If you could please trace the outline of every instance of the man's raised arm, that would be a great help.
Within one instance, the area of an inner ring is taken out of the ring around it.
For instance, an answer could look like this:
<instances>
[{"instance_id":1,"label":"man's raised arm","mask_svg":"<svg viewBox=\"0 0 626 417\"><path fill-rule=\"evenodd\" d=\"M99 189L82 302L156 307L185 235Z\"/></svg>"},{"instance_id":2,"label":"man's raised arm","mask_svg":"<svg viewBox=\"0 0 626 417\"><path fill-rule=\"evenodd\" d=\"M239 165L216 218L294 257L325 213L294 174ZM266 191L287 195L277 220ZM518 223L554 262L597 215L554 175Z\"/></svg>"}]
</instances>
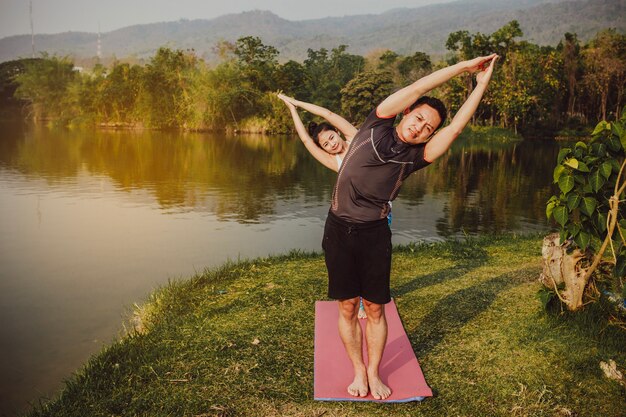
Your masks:
<instances>
[{"instance_id":1,"label":"man's raised arm","mask_svg":"<svg viewBox=\"0 0 626 417\"><path fill-rule=\"evenodd\" d=\"M461 62L438 70L428 75L421 78L408 86L401 89L391 95L378 105L376 110L378 117L385 118L393 117L402 112L414 103L420 97L454 77L466 71L471 72L475 72L496 56L496 53L488 56L478 57L471 60Z\"/></svg>"},{"instance_id":2,"label":"man's raised arm","mask_svg":"<svg viewBox=\"0 0 626 417\"><path fill-rule=\"evenodd\" d=\"M497 56L495 56L486 68L478 73L476 77L478 83L468 98L455 115L449 125L443 128L438 132L427 142L424 152L424 157L427 161L432 162L439 157L449 149L453 142L460 134L475 112L486 90L492 75Z\"/></svg>"}]
</instances>

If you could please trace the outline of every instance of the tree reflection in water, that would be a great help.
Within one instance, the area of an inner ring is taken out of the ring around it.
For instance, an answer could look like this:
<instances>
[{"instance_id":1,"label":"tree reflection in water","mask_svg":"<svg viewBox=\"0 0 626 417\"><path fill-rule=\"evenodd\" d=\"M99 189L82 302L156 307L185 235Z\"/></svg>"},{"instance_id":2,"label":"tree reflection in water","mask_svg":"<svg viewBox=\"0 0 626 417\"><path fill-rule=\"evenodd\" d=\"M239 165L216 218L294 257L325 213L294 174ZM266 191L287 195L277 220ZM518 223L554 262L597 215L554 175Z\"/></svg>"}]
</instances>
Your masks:
<instances>
[{"instance_id":1,"label":"tree reflection in water","mask_svg":"<svg viewBox=\"0 0 626 417\"><path fill-rule=\"evenodd\" d=\"M130 191L139 189L148 191L160 208L168 212L193 210L213 214L220 220L245 223L260 222L261 217L275 214L280 202L302 200L302 204L324 205L328 203L336 174L322 167L307 154L297 139L285 136L237 135L148 131L78 131L58 130L36 127L27 131L13 134L2 143L0 158L2 165L31 177L42 177L51 185L61 184L83 173L111 178L119 190ZM494 232L523 229L522 222L545 225L544 214L545 201L552 189L552 169L559 146L549 141L527 141L505 144L466 139L460 141L445 155L428 168L415 173L405 182L398 201L409 206L422 206L425 195L445 199L445 205L436 224L437 233L443 237L465 233Z\"/></svg>"}]
</instances>

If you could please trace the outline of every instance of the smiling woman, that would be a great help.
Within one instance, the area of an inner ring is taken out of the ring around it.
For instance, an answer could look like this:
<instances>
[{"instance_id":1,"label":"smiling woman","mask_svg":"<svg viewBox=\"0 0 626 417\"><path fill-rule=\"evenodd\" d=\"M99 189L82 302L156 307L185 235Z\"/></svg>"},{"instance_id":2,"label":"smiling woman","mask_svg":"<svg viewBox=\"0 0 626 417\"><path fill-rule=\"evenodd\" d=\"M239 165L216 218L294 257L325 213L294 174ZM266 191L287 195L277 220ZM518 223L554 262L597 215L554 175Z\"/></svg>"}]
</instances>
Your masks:
<instances>
[{"instance_id":1,"label":"smiling woman","mask_svg":"<svg viewBox=\"0 0 626 417\"><path fill-rule=\"evenodd\" d=\"M289 109L293 119L296 130L301 140L311 155L326 167L334 171L338 171L347 152L349 146L354 136L357 132L356 128L346 120L340 116L323 107L302 101L296 100L281 93L278 97L283 100ZM304 126L297 111L297 107L302 108L316 115L324 118L328 123L322 123L318 124L314 122L310 123L307 131ZM345 140L341 137L340 132L344 134Z\"/></svg>"}]
</instances>

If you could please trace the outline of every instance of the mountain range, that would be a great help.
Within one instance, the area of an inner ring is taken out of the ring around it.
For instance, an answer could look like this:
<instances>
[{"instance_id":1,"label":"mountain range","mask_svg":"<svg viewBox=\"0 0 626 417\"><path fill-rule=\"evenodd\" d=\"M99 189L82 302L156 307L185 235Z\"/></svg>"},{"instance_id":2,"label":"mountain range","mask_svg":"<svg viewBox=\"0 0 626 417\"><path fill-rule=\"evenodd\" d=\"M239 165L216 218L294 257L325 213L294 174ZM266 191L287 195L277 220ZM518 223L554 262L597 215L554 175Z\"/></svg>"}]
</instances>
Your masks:
<instances>
[{"instance_id":1,"label":"mountain range","mask_svg":"<svg viewBox=\"0 0 626 417\"><path fill-rule=\"evenodd\" d=\"M341 44L349 45L348 52L363 55L375 50L390 49L405 56L419 50L430 54L446 53L445 44L448 34L460 30L472 32L491 33L512 20L518 20L524 34L523 39L542 45L556 45L566 32L576 33L581 41L587 41L604 28L615 28L621 33L626 32L626 0L461 0L448 3L390 10L382 14L357 15L297 21L286 20L268 11L257 10L223 16L208 20L198 19L135 25L100 34L102 57L133 57L140 60L150 57L161 46L184 49L194 49L197 54L210 61L216 58L214 47L220 40L233 41L243 36L259 36L265 44L274 46L279 50L281 62L290 59L301 61L307 56L307 49L333 48ZM98 33L66 32L56 34L36 34L35 39L36 51L78 59L96 57ZM31 35L17 35L0 39L0 62L31 56Z\"/></svg>"}]
</instances>

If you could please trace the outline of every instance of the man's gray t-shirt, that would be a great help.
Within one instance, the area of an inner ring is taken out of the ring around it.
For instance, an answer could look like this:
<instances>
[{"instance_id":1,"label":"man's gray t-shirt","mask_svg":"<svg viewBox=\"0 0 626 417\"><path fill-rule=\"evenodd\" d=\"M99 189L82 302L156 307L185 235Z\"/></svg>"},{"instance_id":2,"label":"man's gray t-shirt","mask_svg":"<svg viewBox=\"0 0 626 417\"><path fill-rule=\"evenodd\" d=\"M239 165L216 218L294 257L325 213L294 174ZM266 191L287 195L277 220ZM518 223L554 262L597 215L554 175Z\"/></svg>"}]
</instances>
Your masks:
<instances>
[{"instance_id":1,"label":"man's gray t-shirt","mask_svg":"<svg viewBox=\"0 0 626 417\"><path fill-rule=\"evenodd\" d=\"M390 209L388 202L395 199L402 183L411 173L430 164L424 158L424 149L426 144L410 145L400 140L393 125L395 117L385 118L378 117L374 108L357 132L340 167L332 198L331 211L340 218L357 223L382 219L386 217Z\"/></svg>"}]
</instances>

